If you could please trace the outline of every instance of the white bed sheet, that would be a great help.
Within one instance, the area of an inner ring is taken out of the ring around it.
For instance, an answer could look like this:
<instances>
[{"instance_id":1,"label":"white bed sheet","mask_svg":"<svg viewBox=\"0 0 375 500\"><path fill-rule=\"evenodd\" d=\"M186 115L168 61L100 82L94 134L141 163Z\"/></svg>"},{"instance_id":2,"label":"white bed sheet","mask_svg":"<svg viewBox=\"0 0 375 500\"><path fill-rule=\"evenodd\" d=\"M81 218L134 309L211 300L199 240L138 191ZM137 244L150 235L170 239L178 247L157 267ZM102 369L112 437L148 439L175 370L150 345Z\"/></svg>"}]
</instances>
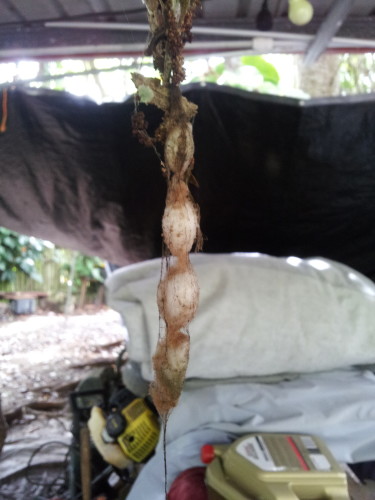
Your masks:
<instances>
[{"instance_id":1,"label":"white bed sheet","mask_svg":"<svg viewBox=\"0 0 375 500\"><path fill-rule=\"evenodd\" d=\"M202 465L199 457L201 445L208 443L222 443L227 442L240 435L253 432L309 433L321 437L339 462L350 463L375 460L375 374L368 370L345 369L304 375L290 381L283 381L273 384L259 384L255 383L215 385L184 391L179 404L169 419L166 439L167 443L168 488L179 473L191 467ZM127 498L133 500L151 498L155 500L164 500L164 469L162 448L160 442L156 454L145 466Z\"/></svg>"}]
</instances>

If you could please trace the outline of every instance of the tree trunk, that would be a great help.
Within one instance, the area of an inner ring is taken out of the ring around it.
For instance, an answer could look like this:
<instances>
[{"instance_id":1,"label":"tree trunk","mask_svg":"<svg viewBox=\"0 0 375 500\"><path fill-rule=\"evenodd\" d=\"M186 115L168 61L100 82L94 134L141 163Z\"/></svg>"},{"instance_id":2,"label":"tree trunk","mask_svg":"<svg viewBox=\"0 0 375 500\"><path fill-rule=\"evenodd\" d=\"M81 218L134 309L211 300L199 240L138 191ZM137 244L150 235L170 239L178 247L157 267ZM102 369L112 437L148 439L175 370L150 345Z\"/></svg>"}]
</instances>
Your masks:
<instances>
[{"instance_id":1,"label":"tree trunk","mask_svg":"<svg viewBox=\"0 0 375 500\"><path fill-rule=\"evenodd\" d=\"M339 83L338 72L340 64L339 55L333 54L323 54L314 64L308 67L303 67L302 60L300 63L300 88L310 96L314 98L327 97L339 94Z\"/></svg>"},{"instance_id":2,"label":"tree trunk","mask_svg":"<svg viewBox=\"0 0 375 500\"><path fill-rule=\"evenodd\" d=\"M87 278L85 277L83 278L82 279L79 301L78 306L79 309L83 309L85 302L87 289L90 282L91 281Z\"/></svg>"}]
</instances>

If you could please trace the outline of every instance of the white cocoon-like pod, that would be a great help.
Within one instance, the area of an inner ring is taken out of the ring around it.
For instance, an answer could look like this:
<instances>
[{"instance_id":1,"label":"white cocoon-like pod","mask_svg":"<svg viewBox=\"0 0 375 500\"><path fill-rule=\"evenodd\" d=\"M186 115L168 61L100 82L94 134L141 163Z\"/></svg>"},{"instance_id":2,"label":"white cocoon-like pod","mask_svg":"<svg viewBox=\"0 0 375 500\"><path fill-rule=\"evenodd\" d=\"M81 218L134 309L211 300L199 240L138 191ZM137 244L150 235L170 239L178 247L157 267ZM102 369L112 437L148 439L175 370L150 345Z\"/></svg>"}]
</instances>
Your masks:
<instances>
[{"instance_id":1,"label":"white cocoon-like pod","mask_svg":"<svg viewBox=\"0 0 375 500\"><path fill-rule=\"evenodd\" d=\"M163 238L171 253L176 256L189 253L193 245L197 235L199 221L197 211L193 202L190 198L186 198L183 204L176 202L173 204L168 204L165 209L162 221Z\"/></svg>"},{"instance_id":2,"label":"white cocoon-like pod","mask_svg":"<svg viewBox=\"0 0 375 500\"><path fill-rule=\"evenodd\" d=\"M162 293L164 298L162 306L163 312L163 316L167 324L179 329L188 325L195 315L197 309L199 296L199 289L197 277L192 268L189 265L185 270L177 271L172 268L168 273L160 288L160 293Z\"/></svg>"},{"instance_id":3,"label":"white cocoon-like pod","mask_svg":"<svg viewBox=\"0 0 375 500\"><path fill-rule=\"evenodd\" d=\"M165 162L168 168L173 172L184 173L190 165L194 156L194 141L192 131L192 124L188 122L177 125L170 130L166 138L164 152Z\"/></svg>"},{"instance_id":4,"label":"white cocoon-like pod","mask_svg":"<svg viewBox=\"0 0 375 500\"><path fill-rule=\"evenodd\" d=\"M188 335L180 333L180 341L177 345L173 345L173 343L169 343L167 346L167 369L171 372L176 372L184 374L187 368L189 357L189 344L190 344Z\"/></svg>"}]
</instances>

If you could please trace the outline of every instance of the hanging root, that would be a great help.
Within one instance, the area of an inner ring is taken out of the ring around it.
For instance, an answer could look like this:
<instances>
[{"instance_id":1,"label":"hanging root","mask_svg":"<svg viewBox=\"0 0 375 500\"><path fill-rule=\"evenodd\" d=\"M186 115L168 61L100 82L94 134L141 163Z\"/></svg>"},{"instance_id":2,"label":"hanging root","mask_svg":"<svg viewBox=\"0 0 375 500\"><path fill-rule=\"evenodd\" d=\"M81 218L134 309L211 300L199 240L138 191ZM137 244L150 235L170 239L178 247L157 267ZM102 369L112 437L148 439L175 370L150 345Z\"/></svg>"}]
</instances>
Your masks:
<instances>
[{"instance_id":1,"label":"hanging root","mask_svg":"<svg viewBox=\"0 0 375 500\"><path fill-rule=\"evenodd\" d=\"M162 221L163 237L164 241L172 255L182 259L188 255L194 244L200 249L202 239L199 224L199 208L193 200L187 184L174 176L169 186L166 201L166 207L164 212Z\"/></svg>"},{"instance_id":2,"label":"hanging root","mask_svg":"<svg viewBox=\"0 0 375 500\"><path fill-rule=\"evenodd\" d=\"M137 90L137 102L156 106L163 111L163 118L153 138L148 135L146 118L138 109L133 118L133 133L144 145L156 148L158 144L163 146L162 172L166 175L168 186L166 205L162 221L162 231L164 243L171 257L164 269L158 288L157 298L160 315L165 324L165 336L160 335L153 361L155 379L150 388L150 392L157 410L166 422L172 408L176 406L182 389L189 358L189 342L188 327L198 308L199 290L197 278L189 259L189 253L195 245L195 250L200 250L202 239L199 223L199 209L193 199L188 187L193 178L191 173L194 165L194 145L192 121L197 112L197 106L181 95L179 85L185 76L182 51L185 43L191 40L190 32L194 12L200 4L200 0L145 0L150 28L150 38L146 54L153 56L154 66L160 73L160 79L144 77L136 73L131 75Z\"/></svg>"},{"instance_id":3,"label":"hanging root","mask_svg":"<svg viewBox=\"0 0 375 500\"><path fill-rule=\"evenodd\" d=\"M170 129L165 142L164 155L166 166L173 172L183 174L186 172L192 163L194 155L194 143L192 131L192 124L189 122L176 124L176 125Z\"/></svg>"},{"instance_id":4,"label":"hanging root","mask_svg":"<svg viewBox=\"0 0 375 500\"><path fill-rule=\"evenodd\" d=\"M167 419L171 411L177 404L182 390L189 358L189 335L178 331L167 332L166 337L160 340L153 358L153 362L155 373L155 380L151 383L150 390L150 394L155 405L160 415L163 419Z\"/></svg>"},{"instance_id":5,"label":"hanging root","mask_svg":"<svg viewBox=\"0 0 375 500\"><path fill-rule=\"evenodd\" d=\"M160 315L164 320L166 325L166 331L165 336L160 338L153 359L153 364L155 375L155 381L151 384L150 393L158 412L163 418L167 418L172 408L176 407L182 389L188 364L190 339L188 333L183 332L195 315L197 308L199 296L199 288L196 275L189 261L187 253L168 267L164 277L160 280L158 290L158 304Z\"/></svg>"},{"instance_id":6,"label":"hanging root","mask_svg":"<svg viewBox=\"0 0 375 500\"><path fill-rule=\"evenodd\" d=\"M178 264L169 268L165 278L160 281L158 291L158 303L160 314L164 319L168 329L179 330L185 328L195 316L198 304L199 294L199 289L197 277L189 261L180 265Z\"/></svg>"}]
</instances>

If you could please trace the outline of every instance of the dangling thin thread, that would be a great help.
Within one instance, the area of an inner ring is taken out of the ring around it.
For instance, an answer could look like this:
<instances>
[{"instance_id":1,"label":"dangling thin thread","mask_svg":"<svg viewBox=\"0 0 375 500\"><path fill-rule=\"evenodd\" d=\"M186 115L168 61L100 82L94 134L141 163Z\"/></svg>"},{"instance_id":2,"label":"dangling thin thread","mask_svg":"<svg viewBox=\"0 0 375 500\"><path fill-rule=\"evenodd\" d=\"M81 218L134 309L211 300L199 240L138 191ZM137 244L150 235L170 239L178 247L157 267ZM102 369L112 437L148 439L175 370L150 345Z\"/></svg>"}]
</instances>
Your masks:
<instances>
[{"instance_id":1,"label":"dangling thin thread","mask_svg":"<svg viewBox=\"0 0 375 500\"><path fill-rule=\"evenodd\" d=\"M168 416L165 416L165 418L163 418L163 447L164 467L164 482L165 500L167 500L167 494L168 496L167 487L167 466L166 445L166 432Z\"/></svg>"}]
</instances>

